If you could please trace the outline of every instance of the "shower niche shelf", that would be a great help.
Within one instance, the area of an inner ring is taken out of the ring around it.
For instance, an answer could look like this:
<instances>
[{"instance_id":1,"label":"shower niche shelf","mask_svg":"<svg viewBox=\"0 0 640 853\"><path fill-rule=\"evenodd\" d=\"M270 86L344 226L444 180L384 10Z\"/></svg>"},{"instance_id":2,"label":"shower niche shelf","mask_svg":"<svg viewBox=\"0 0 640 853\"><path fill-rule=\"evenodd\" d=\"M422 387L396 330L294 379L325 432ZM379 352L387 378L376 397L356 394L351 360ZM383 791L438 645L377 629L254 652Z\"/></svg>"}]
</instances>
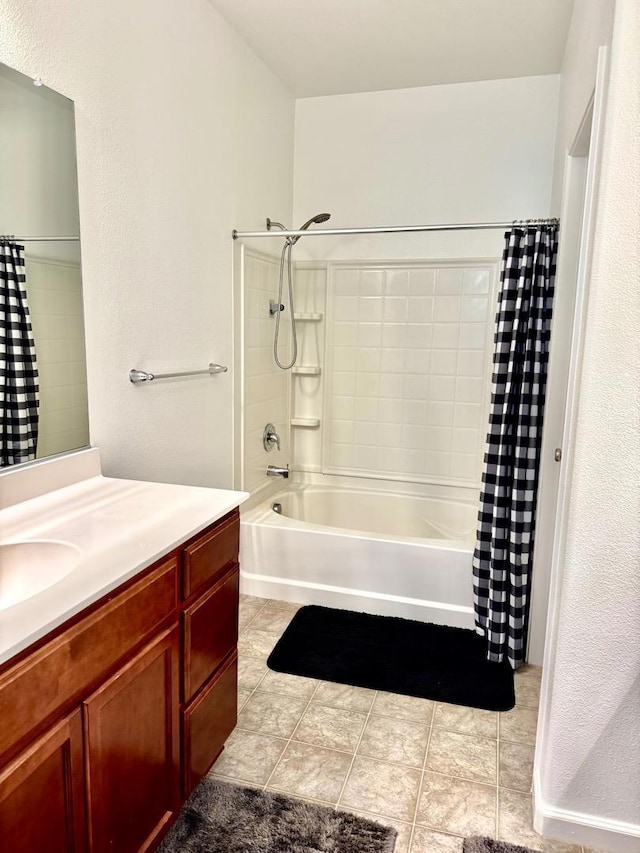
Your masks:
<instances>
[{"instance_id":1,"label":"shower niche shelf","mask_svg":"<svg viewBox=\"0 0 640 853\"><path fill-rule=\"evenodd\" d=\"M321 368L318 366L310 366L300 365L292 367L292 373L296 375L307 376L317 376L321 374Z\"/></svg>"},{"instance_id":2,"label":"shower niche shelf","mask_svg":"<svg viewBox=\"0 0 640 853\"><path fill-rule=\"evenodd\" d=\"M321 322L323 319L323 313L319 312L295 312L294 315L295 320L305 322Z\"/></svg>"},{"instance_id":3,"label":"shower niche shelf","mask_svg":"<svg viewBox=\"0 0 640 853\"><path fill-rule=\"evenodd\" d=\"M320 424L320 419L316 418L302 417L292 417L290 422L292 427L299 428L319 428Z\"/></svg>"}]
</instances>

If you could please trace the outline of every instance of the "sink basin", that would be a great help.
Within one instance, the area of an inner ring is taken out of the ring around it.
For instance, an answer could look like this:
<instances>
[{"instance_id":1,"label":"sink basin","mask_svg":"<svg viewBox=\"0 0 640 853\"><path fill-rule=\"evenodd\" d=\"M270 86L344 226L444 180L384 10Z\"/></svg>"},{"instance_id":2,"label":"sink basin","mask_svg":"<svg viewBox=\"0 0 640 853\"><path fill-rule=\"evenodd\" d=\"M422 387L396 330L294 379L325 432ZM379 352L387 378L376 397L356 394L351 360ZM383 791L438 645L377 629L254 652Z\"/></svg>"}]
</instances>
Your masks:
<instances>
[{"instance_id":1,"label":"sink basin","mask_svg":"<svg viewBox=\"0 0 640 853\"><path fill-rule=\"evenodd\" d=\"M26 600L49 588L72 572L80 562L81 552L76 546L66 543L53 540L32 540L22 542L0 543L0 611Z\"/></svg>"}]
</instances>

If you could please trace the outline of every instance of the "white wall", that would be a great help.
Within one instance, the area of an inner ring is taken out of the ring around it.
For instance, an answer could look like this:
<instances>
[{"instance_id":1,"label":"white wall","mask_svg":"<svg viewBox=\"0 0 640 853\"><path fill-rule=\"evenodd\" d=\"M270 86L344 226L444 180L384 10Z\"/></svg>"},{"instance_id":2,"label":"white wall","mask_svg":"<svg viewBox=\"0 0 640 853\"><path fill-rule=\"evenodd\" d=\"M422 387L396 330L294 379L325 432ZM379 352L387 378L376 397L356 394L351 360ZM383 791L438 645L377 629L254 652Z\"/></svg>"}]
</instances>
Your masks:
<instances>
[{"instance_id":1,"label":"white wall","mask_svg":"<svg viewBox=\"0 0 640 853\"><path fill-rule=\"evenodd\" d=\"M594 88L597 62L597 46L610 44L615 0L576 0L566 45L560 85L557 133L556 137L552 192L552 215L560 216L566 155L576 136Z\"/></svg>"},{"instance_id":2,"label":"white wall","mask_svg":"<svg viewBox=\"0 0 640 853\"><path fill-rule=\"evenodd\" d=\"M616 0L610 64L610 78L582 364L574 432L566 449L569 503L565 542L555 586L547 643L535 768L536 827L592 847L631 851L640 849L640 482L640 399L638 394L640 322L640 252L637 236L640 229L640 64L640 7L635 0ZM590 25L606 4L576 3L565 66L567 81L584 80L567 95L562 123L566 127L587 103L579 103L593 85L594 53L610 27L604 15L597 32ZM576 46L581 34L590 31L592 41Z\"/></svg>"},{"instance_id":3,"label":"white wall","mask_svg":"<svg viewBox=\"0 0 640 853\"><path fill-rule=\"evenodd\" d=\"M438 86L298 100L296 106L296 133L294 183L294 221L297 226L319 211L331 212L332 218L324 227L337 227L491 221L548 216L549 210L559 76L546 76ZM502 231L430 235L418 234L367 237L303 238L296 247L297 257L357 259L501 256Z\"/></svg>"},{"instance_id":4,"label":"white wall","mask_svg":"<svg viewBox=\"0 0 640 853\"><path fill-rule=\"evenodd\" d=\"M77 0L2 0L3 35L0 60L31 76L36 76L75 101L86 320L91 442L101 447L105 472L110 475L230 487L233 473L233 374L171 381L146 387L132 386L126 376L132 366L157 371L201 368L213 360L231 365L233 353L231 230L259 219L268 200L271 215L290 218L293 99L206 0L117 0L105 5Z\"/></svg>"}]
</instances>

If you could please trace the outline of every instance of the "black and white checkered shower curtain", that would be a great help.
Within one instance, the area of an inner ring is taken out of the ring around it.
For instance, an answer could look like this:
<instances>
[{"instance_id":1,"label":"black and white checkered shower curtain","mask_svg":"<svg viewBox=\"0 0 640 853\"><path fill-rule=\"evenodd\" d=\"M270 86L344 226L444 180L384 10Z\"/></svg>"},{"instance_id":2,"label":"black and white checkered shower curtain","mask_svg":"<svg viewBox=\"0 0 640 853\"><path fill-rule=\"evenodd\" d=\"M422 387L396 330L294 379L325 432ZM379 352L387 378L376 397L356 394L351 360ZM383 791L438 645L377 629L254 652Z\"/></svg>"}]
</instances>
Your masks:
<instances>
[{"instance_id":1,"label":"black and white checkered shower curtain","mask_svg":"<svg viewBox=\"0 0 640 853\"><path fill-rule=\"evenodd\" d=\"M12 241L0 240L0 466L12 465L34 459L36 454L38 430L39 390L35 348L27 301L25 268L23 254L24 248Z\"/></svg>"},{"instance_id":2,"label":"black and white checkered shower curtain","mask_svg":"<svg viewBox=\"0 0 640 853\"><path fill-rule=\"evenodd\" d=\"M557 224L532 225L506 231L496 324L491 403L473 567L476 630L487 639L489 660L501 662L506 654L512 668L516 669L524 662L534 537L539 461L541 445L557 247Z\"/></svg>"}]
</instances>

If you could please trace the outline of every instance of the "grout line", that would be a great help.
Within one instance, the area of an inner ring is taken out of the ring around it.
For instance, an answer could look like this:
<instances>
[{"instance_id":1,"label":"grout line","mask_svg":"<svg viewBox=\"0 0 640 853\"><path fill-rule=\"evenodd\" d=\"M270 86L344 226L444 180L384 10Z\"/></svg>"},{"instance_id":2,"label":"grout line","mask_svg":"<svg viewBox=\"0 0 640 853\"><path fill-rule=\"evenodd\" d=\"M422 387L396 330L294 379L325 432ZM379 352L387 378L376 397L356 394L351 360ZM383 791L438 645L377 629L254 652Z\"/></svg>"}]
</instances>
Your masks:
<instances>
[{"instance_id":1,"label":"grout line","mask_svg":"<svg viewBox=\"0 0 640 853\"><path fill-rule=\"evenodd\" d=\"M430 723L426 749L421 772L420 781L417 794L408 848L409 853L411 853L411 850L415 833L416 823L419 806L423 785L433 730L433 723L435 718L436 708L435 702Z\"/></svg>"},{"instance_id":2,"label":"grout line","mask_svg":"<svg viewBox=\"0 0 640 853\"><path fill-rule=\"evenodd\" d=\"M312 700L320 686L321 682L319 680L300 716L280 756L262 789L266 790L283 756L293 739L293 737L299 726L302 719L308 710Z\"/></svg>"},{"instance_id":3,"label":"grout line","mask_svg":"<svg viewBox=\"0 0 640 853\"><path fill-rule=\"evenodd\" d=\"M374 691L370 707L365 719L360 735L353 751L352 758L348 770L346 774L338 797L334 808L337 809L340 804L341 799L343 795L351 772L356 758L357 751L360 745L365 730L368 724L376 698L378 694L378 691Z\"/></svg>"}]
</instances>

